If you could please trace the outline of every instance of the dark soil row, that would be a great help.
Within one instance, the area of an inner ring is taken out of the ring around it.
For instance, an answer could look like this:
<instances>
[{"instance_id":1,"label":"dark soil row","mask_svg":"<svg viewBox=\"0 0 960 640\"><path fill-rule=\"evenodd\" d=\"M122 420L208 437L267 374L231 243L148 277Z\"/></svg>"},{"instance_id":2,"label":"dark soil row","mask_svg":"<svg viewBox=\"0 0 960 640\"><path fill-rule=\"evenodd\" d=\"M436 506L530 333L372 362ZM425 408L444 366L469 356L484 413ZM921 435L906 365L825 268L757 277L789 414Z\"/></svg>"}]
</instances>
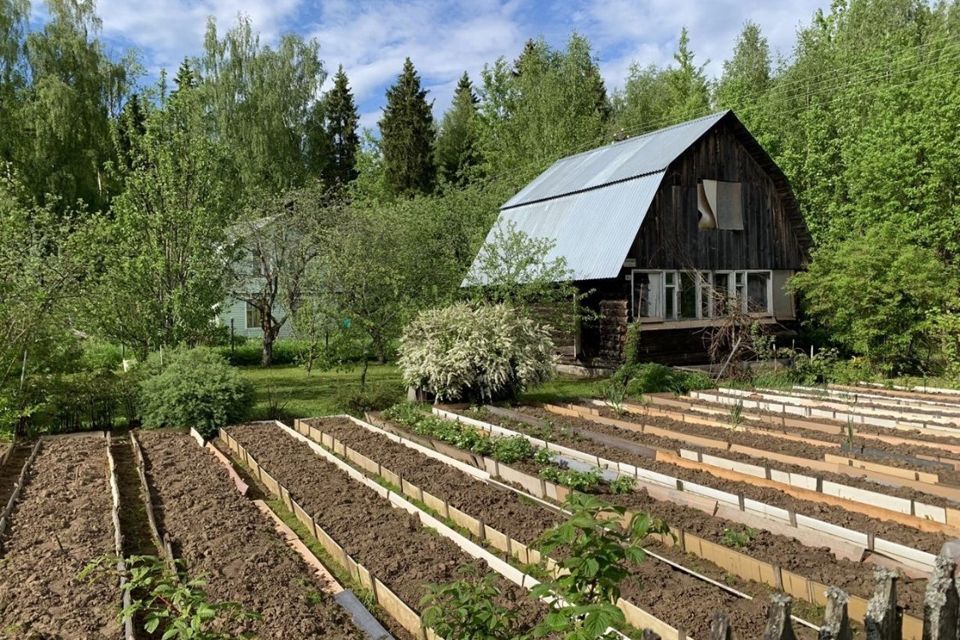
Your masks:
<instances>
[{"instance_id":1,"label":"dark soil row","mask_svg":"<svg viewBox=\"0 0 960 640\"><path fill-rule=\"evenodd\" d=\"M659 416L643 416L644 423L669 429L677 433L720 439L728 439L731 443L820 461L824 460L825 454L839 455L882 464L898 468L938 473L942 482L960 485L960 472L940 466L933 470L928 462L910 460L904 447L897 448L893 446L874 447L869 440L857 442L852 449L844 448L845 438L841 436L832 438L826 434L812 432L808 435L813 440L827 440L837 442L837 447L827 447L801 442L770 438L764 434L745 431L737 431L720 435L717 428L682 422ZM865 455L857 447L866 447L874 449L869 455ZM941 455L935 450L926 450L926 455ZM612 411L608 410L602 412L609 417L615 417ZM629 421L630 415L623 418Z\"/></svg>"},{"instance_id":2,"label":"dark soil row","mask_svg":"<svg viewBox=\"0 0 960 640\"><path fill-rule=\"evenodd\" d=\"M594 424L587 421L550 414L550 434L544 434L544 429L517 421L502 419L484 410L480 410L470 415L507 428L542 437L546 435L554 442L594 455L623 462L735 494L741 493L752 499L866 533L936 554L950 538L941 534L927 533L914 530L892 521L878 520L862 514L849 512L839 507L795 498L775 489L757 486L747 483L718 478L704 471L685 469L662 462L657 462L625 450L587 440L573 433L572 429L583 428ZM531 415L537 416L536 410L532 410Z\"/></svg>"},{"instance_id":3,"label":"dark soil row","mask_svg":"<svg viewBox=\"0 0 960 640\"><path fill-rule=\"evenodd\" d=\"M427 491L525 544L533 543L545 530L559 522L559 517L542 507L522 499L515 493L479 481L450 466L360 427L347 419L314 419L308 422ZM753 601L744 600L658 561L652 559L631 568L631 577L623 585L623 597L696 638L708 638L712 612L724 609L730 616L740 638L760 637L766 618L765 602L770 590L755 584L737 584L738 588L752 591L758 598ZM699 567L718 580L731 578L715 565ZM662 554L668 551L652 541L647 547ZM687 606L678 606L677 602L687 602Z\"/></svg>"},{"instance_id":4,"label":"dark soil row","mask_svg":"<svg viewBox=\"0 0 960 640\"><path fill-rule=\"evenodd\" d=\"M446 583L462 578L462 568L472 564L481 575L492 572L486 564L470 558L451 541L422 528L417 518L391 506L372 490L359 484L334 465L318 456L305 444L284 433L274 425L250 424L230 428L230 433L274 478L291 492L291 496L353 557L367 568L413 609L420 610L419 604L429 585ZM531 628L542 618L545 607L532 599L528 592L501 578L496 583L503 593L502 604L518 611L522 627Z\"/></svg>"},{"instance_id":5,"label":"dark soil row","mask_svg":"<svg viewBox=\"0 0 960 640\"><path fill-rule=\"evenodd\" d=\"M897 429L861 424L856 424L856 431L861 432L908 438L930 443L930 448L911 445L894 445L875 440L854 438L858 445L880 448L893 453L907 453L927 455L942 455L943 451L936 446L941 443L960 444L960 435L953 437L946 434L935 436L912 430ZM755 409L746 409L745 412L762 416L761 420L745 419L744 424L771 430L807 436L812 439L829 440L840 443L846 440L843 433L847 426L845 422L835 421L823 418L814 418L816 423L836 426L838 435L831 438L829 434L798 427L783 427L779 422L782 414ZM714 409L729 410L729 407L708 401L686 397L682 399L694 405ZM787 416L794 419L803 419L797 416Z\"/></svg>"},{"instance_id":6,"label":"dark soil row","mask_svg":"<svg viewBox=\"0 0 960 640\"><path fill-rule=\"evenodd\" d=\"M755 530L746 545L738 550L756 559L771 563L824 584L836 586L852 594L867 598L873 595L873 566L834 557L828 548L811 548L793 538L774 534L761 530ZM652 498L644 490L625 495L604 495L606 499L664 520L672 527L678 528L717 544L726 544L725 537L727 530L746 533L746 527L738 523L707 514L694 508ZM926 580L914 580L904 577L898 584L899 603L915 615L921 616ZM531 463L523 471L537 475L536 466ZM394 423L390 426L400 433L404 430Z\"/></svg>"},{"instance_id":7,"label":"dark soil row","mask_svg":"<svg viewBox=\"0 0 960 640\"><path fill-rule=\"evenodd\" d=\"M274 533L272 521L251 502L239 494L225 471L210 453L201 450L190 436L177 432L141 432L139 436L148 468L148 479L155 502L159 529L171 538L175 556L184 560L190 577L201 577L206 580L205 589L212 600L238 602L246 610L260 614L261 620L230 621L224 630L234 634L251 632L263 640L301 638L358 639L364 637L353 625L348 615L321 590L319 583L299 557Z\"/></svg>"},{"instance_id":8,"label":"dark soil row","mask_svg":"<svg viewBox=\"0 0 960 640\"><path fill-rule=\"evenodd\" d=\"M864 477L817 471L802 466L759 458L726 449L702 447L686 443L679 439L637 432L584 419L556 415L544 410L524 407L519 410L548 423L560 417L566 422L578 424L576 432L589 440L589 433L598 433L629 440L652 447L662 448L675 452L682 448L754 465L769 466L777 470L817 477L840 484L857 487L891 496L914 500L932 505L957 507L956 503L948 499L911 488L894 486L873 481ZM751 434L764 442L764 451L787 453L780 445L790 445L794 443L773 438L767 438L759 434ZM702 436L722 441L730 434L711 427L702 427ZM673 421L667 426L662 418L645 418L643 423L680 432L674 426L682 423ZM611 413L603 412L606 417L613 417L628 422L636 420L631 415L617 416ZM736 436L749 434L733 434L732 442L736 442ZM838 450L838 454L847 455Z\"/></svg>"},{"instance_id":9,"label":"dark soil row","mask_svg":"<svg viewBox=\"0 0 960 640\"><path fill-rule=\"evenodd\" d=\"M112 508L105 440L98 435L51 439L45 442L31 467L26 484L13 511L11 524L5 544L6 553L0 569L0 637L19 638L117 638L122 634L118 619L121 595L114 580L88 581L78 579L78 574L93 559L115 553Z\"/></svg>"}]
</instances>

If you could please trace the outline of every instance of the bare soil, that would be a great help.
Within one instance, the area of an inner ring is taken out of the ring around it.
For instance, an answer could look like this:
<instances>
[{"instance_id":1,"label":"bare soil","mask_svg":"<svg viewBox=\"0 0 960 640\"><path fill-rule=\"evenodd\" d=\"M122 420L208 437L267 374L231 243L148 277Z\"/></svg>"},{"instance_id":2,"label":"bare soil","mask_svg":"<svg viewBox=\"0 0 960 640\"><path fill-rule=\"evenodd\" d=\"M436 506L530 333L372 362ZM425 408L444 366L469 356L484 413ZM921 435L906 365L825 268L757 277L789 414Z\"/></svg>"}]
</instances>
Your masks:
<instances>
[{"instance_id":1,"label":"bare soil","mask_svg":"<svg viewBox=\"0 0 960 640\"><path fill-rule=\"evenodd\" d=\"M526 407L518 410L545 421L561 418L566 422L578 424L577 434L587 439L591 433L603 434L625 439L652 447L665 449L675 452L681 448L705 453L728 459L756 465L769 466L778 470L816 477L832 482L933 505L956 507L956 503L948 499L908 487L902 487L876 482L862 476L850 476L837 473L821 472L797 465L759 458L726 449L703 447L686 443L678 439L636 432L583 419L557 415L544 410ZM763 442L763 449L770 452L791 454L790 449L793 442L765 437L759 434L733 434L731 441L736 442L736 435L753 435L758 442ZM676 425L683 424L658 417L644 417L644 423L677 431ZM722 440L732 434L708 427L702 427L699 434L717 440ZM603 415L634 423L637 419L630 415L618 416L605 411ZM838 448L834 453L838 455L850 455Z\"/></svg>"},{"instance_id":2,"label":"bare soil","mask_svg":"<svg viewBox=\"0 0 960 640\"><path fill-rule=\"evenodd\" d=\"M317 456L307 445L282 432L278 427L262 424L249 424L230 428L230 433L273 477L290 491L292 496L349 554L366 567L414 610L421 611L420 600L428 592L427 585L447 583L462 578L462 568L471 567L483 576L492 572L485 563L470 558L452 542L421 527L417 518L391 506L372 490L359 484L334 465ZM495 583L502 591L501 603L516 610L522 627L529 630L540 620L545 611L545 606L533 600L527 591L499 577Z\"/></svg>"},{"instance_id":3,"label":"bare soil","mask_svg":"<svg viewBox=\"0 0 960 640\"><path fill-rule=\"evenodd\" d=\"M685 469L662 462L658 462L634 453L579 437L571 430L595 424L587 421L550 414L549 438L555 442L595 455L632 464L642 468L669 475L731 493L743 495L752 499L866 533L936 554L950 538L941 534L920 532L891 521L875 519L862 514L850 512L838 507L816 502L800 500L774 489L718 478L704 471ZM543 437L544 427L536 427L517 421L503 419L486 411L482 410L474 415L488 421L515 430ZM535 416L537 410L524 408Z\"/></svg>"},{"instance_id":4,"label":"bare soil","mask_svg":"<svg viewBox=\"0 0 960 640\"><path fill-rule=\"evenodd\" d=\"M737 550L759 560L771 563L827 585L836 586L852 594L867 598L873 595L873 566L837 558L826 548L808 547L796 539L759 530L753 530L745 546ZM624 495L604 495L605 499L663 520L672 527L680 529L712 542L729 546L726 536L728 530L745 534L747 528L740 524L717 516L710 516L694 508L652 498L643 489ZM902 576L898 585L898 601L908 612L921 616L926 580L913 580ZM710 576L719 579L710 572L708 563L704 563L698 569ZM530 463L524 471L537 475L537 466ZM677 560L690 566L688 555L685 560ZM392 426L400 432L405 431L393 423ZM509 465L519 469L520 465Z\"/></svg>"},{"instance_id":5,"label":"bare soil","mask_svg":"<svg viewBox=\"0 0 960 640\"><path fill-rule=\"evenodd\" d=\"M346 419L309 419L310 424L335 437L345 444L463 511L526 544L533 543L546 530L560 521L560 517L539 505L524 500L515 493L479 481L450 466L360 427ZM754 601L744 600L708 583L653 559L631 567L631 576L623 585L623 597L695 637L709 638L710 616L714 611L723 610L730 615L741 638L760 637L766 617L766 599L772 591L761 585L737 582L740 588L759 597ZM720 568L704 562L697 568L718 580L731 580ZM670 552L652 540L647 547L662 555ZM678 599L703 605L677 608ZM681 565L691 558L675 558Z\"/></svg>"},{"instance_id":6,"label":"bare soil","mask_svg":"<svg viewBox=\"0 0 960 640\"><path fill-rule=\"evenodd\" d=\"M301 560L274 532L273 523L248 500L240 495L225 471L210 453L202 450L190 436L177 432L146 432L139 433L148 471L148 478L156 506L159 528L171 538L176 557L183 559L190 577L202 577L208 582L204 588L212 600L238 602L248 611L260 613L262 620L228 622L225 630L235 634L251 632L261 639L328 638L337 640L358 639L364 637L353 625L348 615L320 588L320 584Z\"/></svg>"},{"instance_id":7,"label":"bare soil","mask_svg":"<svg viewBox=\"0 0 960 640\"><path fill-rule=\"evenodd\" d=\"M913 430L897 429L862 424L858 424L855 429L860 432L908 438L931 443L929 448L918 448L912 445L892 445L870 439L863 440L863 445L878 447L884 443L884 449L893 452L910 452L915 454L934 455L942 455L943 451L937 448L938 443L960 444L960 435L953 437L948 434L934 436ZM778 423L782 414L755 409L750 409L746 412L762 416L763 420L745 419L744 424L771 430L808 436L813 439L827 440L831 439L828 434L813 430L809 430L798 427L784 427ZM683 400L693 405L715 409L730 409L722 405L685 396ZM847 423L821 418L815 418L816 423L836 426L838 434L843 434ZM787 416L796 419L801 419L796 416Z\"/></svg>"},{"instance_id":8,"label":"bare soil","mask_svg":"<svg viewBox=\"0 0 960 640\"><path fill-rule=\"evenodd\" d=\"M113 581L87 581L78 579L79 572L93 559L114 553L114 536L105 439L100 435L86 435L46 440L30 469L27 482L14 509L6 543L6 555L0 562L0 637L53 640L108 638L112 640L120 636L121 627L118 621L121 593Z\"/></svg>"}]
</instances>

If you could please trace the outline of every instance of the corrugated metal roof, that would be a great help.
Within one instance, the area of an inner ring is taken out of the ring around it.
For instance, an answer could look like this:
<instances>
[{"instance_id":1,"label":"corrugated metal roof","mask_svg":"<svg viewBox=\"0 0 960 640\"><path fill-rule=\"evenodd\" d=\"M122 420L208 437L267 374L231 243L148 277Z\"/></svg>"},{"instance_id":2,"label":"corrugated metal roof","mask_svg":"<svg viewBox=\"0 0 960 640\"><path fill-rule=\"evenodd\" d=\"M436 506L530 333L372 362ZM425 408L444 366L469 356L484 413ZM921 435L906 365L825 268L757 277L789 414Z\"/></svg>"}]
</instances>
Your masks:
<instances>
[{"instance_id":1,"label":"corrugated metal roof","mask_svg":"<svg viewBox=\"0 0 960 640\"><path fill-rule=\"evenodd\" d=\"M584 280L610 278L618 275L631 245L638 232L665 173L662 170L618 183L615 188L594 189L513 208L502 210L496 223L487 236L485 244L492 241L499 229L507 229L512 222L516 229L534 238L552 240L553 246L547 261L563 256L575 280ZM471 280L481 285L480 279L468 276L465 283ZM476 260L470 273L477 268Z\"/></svg>"},{"instance_id":2,"label":"corrugated metal roof","mask_svg":"<svg viewBox=\"0 0 960 640\"><path fill-rule=\"evenodd\" d=\"M502 209L508 209L547 199L598 187L663 170L729 112L724 111L568 157L558 161L504 204Z\"/></svg>"}]
</instances>

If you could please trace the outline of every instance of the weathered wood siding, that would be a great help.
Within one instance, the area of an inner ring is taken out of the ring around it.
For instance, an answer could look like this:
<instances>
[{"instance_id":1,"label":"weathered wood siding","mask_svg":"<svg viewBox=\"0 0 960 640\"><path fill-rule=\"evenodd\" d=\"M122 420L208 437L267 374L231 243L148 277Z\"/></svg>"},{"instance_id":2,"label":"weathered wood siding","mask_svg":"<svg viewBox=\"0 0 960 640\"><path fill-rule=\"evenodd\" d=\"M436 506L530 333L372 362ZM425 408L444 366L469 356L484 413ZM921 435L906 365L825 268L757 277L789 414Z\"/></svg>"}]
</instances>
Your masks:
<instances>
[{"instance_id":1,"label":"weathered wood siding","mask_svg":"<svg viewBox=\"0 0 960 640\"><path fill-rule=\"evenodd\" d=\"M637 268L726 270L745 269L800 270L804 265L805 259L795 231L786 214L784 200L771 178L738 140L729 126L721 122L669 167L628 257L637 259ZM705 179L741 183L742 206L744 226L743 231L698 228L697 183Z\"/></svg>"}]
</instances>

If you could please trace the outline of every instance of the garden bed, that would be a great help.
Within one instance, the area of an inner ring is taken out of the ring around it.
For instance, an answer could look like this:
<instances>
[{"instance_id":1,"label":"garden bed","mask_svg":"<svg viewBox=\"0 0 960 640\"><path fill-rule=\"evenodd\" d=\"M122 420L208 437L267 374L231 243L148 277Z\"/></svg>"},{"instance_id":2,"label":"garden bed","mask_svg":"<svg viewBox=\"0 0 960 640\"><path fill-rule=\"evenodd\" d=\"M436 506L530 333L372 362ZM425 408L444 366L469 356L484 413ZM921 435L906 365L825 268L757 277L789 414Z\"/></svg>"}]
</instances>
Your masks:
<instances>
[{"instance_id":1,"label":"garden bed","mask_svg":"<svg viewBox=\"0 0 960 640\"><path fill-rule=\"evenodd\" d=\"M357 483L335 466L319 457L304 443L296 440L275 426L267 424L250 424L230 428L229 432L291 495L325 531L342 545L345 551L364 565L411 608L420 612L420 600L427 592L427 585L447 583L462 578L461 567L472 565L482 574L492 573L486 565L469 557L452 542L421 527L418 519L392 507L372 490ZM529 629L538 622L546 610L545 605L534 600L525 590L497 576L496 583L503 593L502 604L518 612L522 626Z\"/></svg>"},{"instance_id":2,"label":"garden bed","mask_svg":"<svg viewBox=\"0 0 960 640\"><path fill-rule=\"evenodd\" d=\"M470 477L453 467L363 428L346 418L327 418L304 421L427 491L525 544L532 544L547 529L560 521L560 517L544 507L523 499L514 492L497 488ZM753 601L743 599L706 582L651 558L641 564L631 566L631 576L623 585L622 597L696 638L708 638L712 612L727 611L740 637L759 637L766 618L765 603L770 591L760 585L751 585L758 599ZM698 567L716 580L730 580L731 576L714 565ZM648 541L647 548L659 554L672 554L677 563L685 560L653 541ZM703 603L678 610L677 599ZM805 628L797 628L802 638L808 635ZM746 585L736 584L739 589L747 589Z\"/></svg>"},{"instance_id":3,"label":"garden bed","mask_svg":"<svg viewBox=\"0 0 960 640\"><path fill-rule=\"evenodd\" d=\"M898 523L876 519L860 514L847 511L839 507L794 498L775 489L755 486L748 483L718 478L704 471L685 469L666 463L653 461L646 457L621 449L579 438L569 430L581 425L566 422L568 418L557 416L552 422L555 427L549 435L552 441L590 454L624 462L653 471L670 475L717 489L743 495L757 501L794 511L835 524L868 533L934 554L939 552L943 544L951 539L945 535L921 532L907 528ZM517 431L544 438L543 429L517 421L503 419L484 410L468 412L470 416Z\"/></svg>"},{"instance_id":4,"label":"garden bed","mask_svg":"<svg viewBox=\"0 0 960 640\"><path fill-rule=\"evenodd\" d=\"M45 439L28 473L27 480L13 511L5 543L5 554L0 575L0 636L15 638L119 638L122 632L119 620L121 595L115 581L82 580L77 576L91 560L114 553L114 529L111 515L113 507L109 482L106 440L98 434Z\"/></svg>"},{"instance_id":5,"label":"garden bed","mask_svg":"<svg viewBox=\"0 0 960 640\"><path fill-rule=\"evenodd\" d=\"M138 435L147 465L148 478L155 501L160 531L171 538L175 556L185 562L187 571L192 578L203 577L207 582L204 588L212 600L238 602L247 610L260 614L261 620L233 621L224 629L234 634L253 633L263 640L296 637L322 637L336 640L359 639L364 637L353 625L347 613L322 590L322 586L301 559L278 538L273 525L254 504L240 495L224 469L207 450L201 449L193 438L183 433L146 431Z\"/></svg>"}]
</instances>

